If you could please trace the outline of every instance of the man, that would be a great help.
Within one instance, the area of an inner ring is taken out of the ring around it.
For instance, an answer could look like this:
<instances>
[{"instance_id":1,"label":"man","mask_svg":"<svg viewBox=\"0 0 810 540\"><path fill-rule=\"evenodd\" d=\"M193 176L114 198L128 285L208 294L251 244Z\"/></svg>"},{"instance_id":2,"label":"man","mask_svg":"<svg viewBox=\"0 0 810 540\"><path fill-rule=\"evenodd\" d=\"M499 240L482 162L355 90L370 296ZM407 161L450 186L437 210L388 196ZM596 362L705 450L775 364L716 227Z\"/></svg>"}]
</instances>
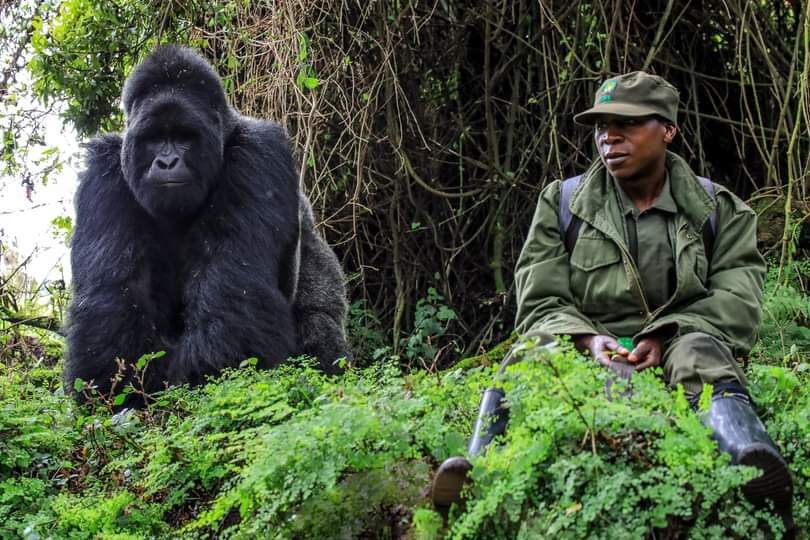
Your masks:
<instances>
[{"instance_id":1,"label":"man","mask_svg":"<svg viewBox=\"0 0 810 540\"><path fill-rule=\"evenodd\" d=\"M735 358L746 354L755 341L760 319L765 263L756 248L756 214L729 190L696 176L682 158L666 150L677 134L678 91L663 79L640 71L606 80L597 91L593 107L574 116L578 123L592 127L599 157L582 176L549 185L542 191L528 235L516 267L518 309L515 326L520 335L571 336L575 346L605 366L629 365L631 373L662 364L666 383L672 386L683 385L687 396L696 401L706 383L714 386L714 397L704 420L712 428L720 449L730 453L733 462L759 467L765 473L747 484L743 491L755 504L769 499L789 515L793 489L787 466L753 409L745 388L747 381ZM506 411L501 406L502 391L490 389L485 394L469 453L474 455L506 427ZM438 507L457 501L470 464L465 458L452 458L439 467L432 491ZM618 337L632 337L632 351L620 344Z\"/></svg>"}]
</instances>

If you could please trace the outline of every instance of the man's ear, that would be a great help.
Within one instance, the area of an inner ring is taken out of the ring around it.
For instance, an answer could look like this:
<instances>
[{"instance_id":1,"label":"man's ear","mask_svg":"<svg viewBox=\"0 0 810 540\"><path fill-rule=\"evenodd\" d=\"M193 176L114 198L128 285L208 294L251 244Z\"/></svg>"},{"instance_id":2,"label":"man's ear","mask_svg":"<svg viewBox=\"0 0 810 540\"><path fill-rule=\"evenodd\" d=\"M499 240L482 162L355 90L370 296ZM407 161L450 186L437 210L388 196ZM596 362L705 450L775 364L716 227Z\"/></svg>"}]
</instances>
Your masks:
<instances>
[{"instance_id":1,"label":"man's ear","mask_svg":"<svg viewBox=\"0 0 810 540\"><path fill-rule=\"evenodd\" d=\"M678 130L677 126L668 122L663 124L665 129L664 138L664 143L668 144L672 143L674 139L677 134Z\"/></svg>"}]
</instances>

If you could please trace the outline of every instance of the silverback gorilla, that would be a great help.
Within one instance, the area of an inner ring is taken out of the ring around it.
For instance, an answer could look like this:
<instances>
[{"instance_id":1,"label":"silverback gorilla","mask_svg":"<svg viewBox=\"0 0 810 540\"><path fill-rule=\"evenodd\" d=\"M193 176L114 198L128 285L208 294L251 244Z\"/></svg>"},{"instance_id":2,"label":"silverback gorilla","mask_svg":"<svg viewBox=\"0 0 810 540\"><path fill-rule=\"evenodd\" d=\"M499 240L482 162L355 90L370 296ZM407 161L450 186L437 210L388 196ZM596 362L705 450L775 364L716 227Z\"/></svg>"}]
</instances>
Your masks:
<instances>
[{"instance_id":1,"label":"silverback gorilla","mask_svg":"<svg viewBox=\"0 0 810 540\"><path fill-rule=\"evenodd\" d=\"M275 367L292 355L305 354L317 357L324 372L340 371L334 361L349 354L343 330L347 306L343 274L335 254L316 233L309 200L301 193L288 137L278 124L239 115L227 102L220 79L207 62L191 50L166 45L153 52L127 79L122 96L127 128L122 135L106 135L91 141L75 200L76 217L71 256L74 291L68 314L67 338L68 348L64 377L66 388L72 390L75 378L94 382L102 395L113 389L119 393L133 378L132 363L147 352L166 351L165 357L153 360L141 376L146 393L163 388L165 384L202 383L207 376L256 356L259 367Z\"/></svg>"}]
</instances>

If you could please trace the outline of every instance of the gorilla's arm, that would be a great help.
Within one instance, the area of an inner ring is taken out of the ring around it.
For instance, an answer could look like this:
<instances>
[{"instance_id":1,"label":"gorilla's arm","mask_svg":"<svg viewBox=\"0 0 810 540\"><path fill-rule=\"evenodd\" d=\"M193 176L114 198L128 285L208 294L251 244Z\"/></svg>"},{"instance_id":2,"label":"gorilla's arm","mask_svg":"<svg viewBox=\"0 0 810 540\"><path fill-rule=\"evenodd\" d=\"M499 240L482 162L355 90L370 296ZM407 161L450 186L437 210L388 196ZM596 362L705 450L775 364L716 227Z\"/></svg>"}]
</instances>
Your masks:
<instances>
[{"instance_id":1,"label":"gorilla's arm","mask_svg":"<svg viewBox=\"0 0 810 540\"><path fill-rule=\"evenodd\" d=\"M149 218L132 196L122 175L120 165L121 139L117 136L105 136L87 144L87 169L81 174L79 187L75 198L76 220L71 246L73 297L68 314L66 363L63 376L68 390L72 390L75 379L94 380L103 394L109 392L111 379L117 372L117 357L133 363L144 352L163 349L165 345L158 340L157 328L161 324L154 300L150 296L150 231L145 226ZM116 388L120 390L128 381L129 373L123 373L125 380Z\"/></svg>"},{"instance_id":2,"label":"gorilla's arm","mask_svg":"<svg viewBox=\"0 0 810 540\"><path fill-rule=\"evenodd\" d=\"M304 194L300 194L299 203L301 226L300 263L294 308L297 336L300 352L318 358L322 369L328 373L336 373L341 371L335 361L342 357L351 358L343 326L347 310L346 292L343 273L339 261L331 248L317 233L310 203Z\"/></svg>"},{"instance_id":3,"label":"gorilla's arm","mask_svg":"<svg viewBox=\"0 0 810 540\"><path fill-rule=\"evenodd\" d=\"M204 213L190 231L188 242L198 252L188 254L185 258L196 263L186 271L186 283L183 294L184 330L169 364L169 381L173 384L203 382L203 377L237 365L246 358L257 355L260 367L274 367L296 352L291 300L282 293L281 270L288 262L283 258L298 241L297 212L297 180L286 134L276 124L243 119L225 150L225 167L219 183L212 192Z\"/></svg>"}]
</instances>

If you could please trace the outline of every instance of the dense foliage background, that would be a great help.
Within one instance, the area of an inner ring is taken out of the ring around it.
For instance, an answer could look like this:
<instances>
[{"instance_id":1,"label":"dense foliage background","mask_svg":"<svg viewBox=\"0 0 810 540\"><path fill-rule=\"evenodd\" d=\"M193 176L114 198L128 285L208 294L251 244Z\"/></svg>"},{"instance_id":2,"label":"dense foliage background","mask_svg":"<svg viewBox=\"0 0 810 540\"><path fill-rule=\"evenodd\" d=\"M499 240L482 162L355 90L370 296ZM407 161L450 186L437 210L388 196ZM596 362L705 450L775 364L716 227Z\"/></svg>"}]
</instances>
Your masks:
<instances>
[{"instance_id":1,"label":"dense foliage background","mask_svg":"<svg viewBox=\"0 0 810 540\"><path fill-rule=\"evenodd\" d=\"M667 391L652 372L637 379L633 400L606 402L602 390L604 373L568 350L550 355L527 348L527 360L513 367L502 382L508 391L513 421L501 449L476 460L474 491L466 508L452 511L446 524L427 504L425 489L437 462L464 449L481 390L490 384L513 321L512 271L540 190L547 182L582 171L594 157L589 131L573 125L572 114L589 106L599 80L617 73L643 68L666 77L681 90L680 137L674 148L696 169L747 199L760 215L759 245L771 262L761 335L748 367L759 412L790 462L797 490L796 518L802 532L810 529L810 298L808 161L810 156L810 4L796 0L509 1L195 0L0 0L0 190L45 191L68 157L43 145L47 117L58 114L83 137L120 128L119 92L129 70L158 43L177 42L199 49L219 69L231 100L243 113L275 119L287 127L295 142L303 182L319 214L321 230L338 252L349 277L351 307L349 329L358 362L343 378L326 379L303 363L269 373L245 368L201 389L173 389L148 411L113 415L104 403L77 409L58 388L62 341L57 333L70 285L26 277L27 255L0 242L0 537L52 538L233 537L587 538L773 537L781 524L744 502L737 488L754 472L729 467L680 395ZM70 218L56 219L54 233L69 239Z\"/></svg>"},{"instance_id":2,"label":"dense foliage background","mask_svg":"<svg viewBox=\"0 0 810 540\"><path fill-rule=\"evenodd\" d=\"M117 0L23 0L4 3L0 95L20 103L24 94L58 109L83 137L120 127L119 93L127 72L159 42L179 42L197 48L216 65L236 106L244 113L276 119L287 127L295 141L303 181L322 220L322 231L337 250L350 277L351 300L378 319L382 338L401 353L404 339L413 329L416 304L433 286L457 314L436 353L446 366L458 348L475 354L511 333L514 309L512 272L539 190L551 180L581 172L594 157L589 130L573 125L572 114L589 106L598 82L606 76L635 69L652 70L674 83L681 91L680 137L676 148L700 174L708 175L751 201L762 212L762 249L782 263L810 245L807 163L810 156L807 87L810 76L807 27L808 6L797 0L777 2L660 0L637 3L608 0L582 2L530 1L358 1L342 0L175 2ZM25 147L38 139L22 133L38 121L36 116L12 107L1 123L7 172L35 185L39 178L20 169ZM31 76L15 77L23 65Z\"/></svg>"}]
</instances>

